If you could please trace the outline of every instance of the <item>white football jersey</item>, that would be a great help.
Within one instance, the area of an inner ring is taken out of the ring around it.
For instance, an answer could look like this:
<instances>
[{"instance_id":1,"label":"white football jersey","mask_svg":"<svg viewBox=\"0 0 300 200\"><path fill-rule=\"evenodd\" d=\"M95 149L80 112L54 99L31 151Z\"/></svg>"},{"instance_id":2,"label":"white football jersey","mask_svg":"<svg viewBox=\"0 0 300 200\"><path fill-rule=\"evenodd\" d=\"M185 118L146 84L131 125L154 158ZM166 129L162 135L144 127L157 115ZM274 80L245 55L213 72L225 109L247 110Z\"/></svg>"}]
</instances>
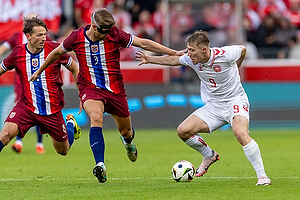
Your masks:
<instances>
[{"instance_id":1,"label":"white football jersey","mask_svg":"<svg viewBox=\"0 0 300 200\"><path fill-rule=\"evenodd\" d=\"M238 68L236 62L240 57L242 49L236 45L232 46L226 46L219 48L211 48L211 55L209 61L206 63L199 63L195 65L192 62L189 56L186 54L180 57L180 63L187 66L191 67L197 74L201 82L201 96L204 103L211 102L227 102L242 96L248 98L241 83Z\"/></svg>"}]
</instances>

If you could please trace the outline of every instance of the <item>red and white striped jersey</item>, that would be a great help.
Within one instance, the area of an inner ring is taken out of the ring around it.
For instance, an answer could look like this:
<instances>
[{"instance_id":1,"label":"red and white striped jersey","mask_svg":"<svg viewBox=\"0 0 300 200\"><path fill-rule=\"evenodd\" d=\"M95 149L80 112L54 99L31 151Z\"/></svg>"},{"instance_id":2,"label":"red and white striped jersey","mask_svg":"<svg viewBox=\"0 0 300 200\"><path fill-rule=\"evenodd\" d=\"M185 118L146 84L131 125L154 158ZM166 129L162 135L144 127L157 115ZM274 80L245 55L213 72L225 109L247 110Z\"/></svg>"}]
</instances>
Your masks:
<instances>
[{"instance_id":1,"label":"red and white striped jersey","mask_svg":"<svg viewBox=\"0 0 300 200\"><path fill-rule=\"evenodd\" d=\"M119 48L123 47L127 48L131 46L133 40L133 36L119 29L115 26L111 28L110 34L103 40L98 41L94 42L87 37L86 32L90 27L90 25L86 26L74 31L63 41L62 45L65 51L75 51L79 64L78 86L86 86L99 88L107 90L117 94L125 92L123 80L123 76L121 72L120 65L120 53Z\"/></svg>"},{"instance_id":2,"label":"red and white striped jersey","mask_svg":"<svg viewBox=\"0 0 300 200\"><path fill-rule=\"evenodd\" d=\"M21 84L22 88L22 92L19 100L33 112L37 114L44 115L50 115L61 111L65 103L64 100L64 96L62 88L63 83L61 75L61 64L67 67L71 64L72 58L67 54L65 54L43 71L41 75L37 80L32 82L28 81L34 72L40 68L46 58L52 50L56 48L59 44L54 42L46 41L43 49L39 53L35 54L30 53L25 44L20 45L15 47L9 55L2 61L1 66L4 70L10 70L15 69Z\"/></svg>"}]
</instances>

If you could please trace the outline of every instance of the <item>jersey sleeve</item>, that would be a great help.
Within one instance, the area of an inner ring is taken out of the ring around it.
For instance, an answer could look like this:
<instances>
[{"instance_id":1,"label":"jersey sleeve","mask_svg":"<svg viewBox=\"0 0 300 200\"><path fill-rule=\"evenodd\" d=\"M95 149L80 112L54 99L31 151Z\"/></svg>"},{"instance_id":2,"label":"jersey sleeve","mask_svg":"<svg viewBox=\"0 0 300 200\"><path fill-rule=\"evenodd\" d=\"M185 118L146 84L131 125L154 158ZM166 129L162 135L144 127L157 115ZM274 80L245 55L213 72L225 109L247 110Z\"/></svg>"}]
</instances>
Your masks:
<instances>
[{"instance_id":1,"label":"jersey sleeve","mask_svg":"<svg viewBox=\"0 0 300 200\"><path fill-rule=\"evenodd\" d=\"M15 68L15 55L17 51L18 47L14 47L16 48L13 48L12 52L1 62L1 67L6 71L11 70Z\"/></svg>"},{"instance_id":2,"label":"jersey sleeve","mask_svg":"<svg viewBox=\"0 0 300 200\"><path fill-rule=\"evenodd\" d=\"M58 62L62 64L63 66L68 67L69 67L72 61L72 60L71 56L67 53L63 54L59 59Z\"/></svg>"},{"instance_id":3,"label":"jersey sleeve","mask_svg":"<svg viewBox=\"0 0 300 200\"><path fill-rule=\"evenodd\" d=\"M74 47L75 42L78 32L78 30L76 30L72 32L71 33L62 43L62 46L63 48L66 52L74 50L73 49L73 45Z\"/></svg>"},{"instance_id":4,"label":"jersey sleeve","mask_svg":"<svg viewBox=\"0 0 300 200\"><path fill-rule=\"evenodd\" d=\"M114 37L116 41L119 45L120 47L129 48L131 45L133 41L133 35L130 34L114 26L113 28L112 26L111 32Z\"/></svg>"},{"instance_id":5,"label":"jersey sleeve","mask_svg":"<svg viewBox=\"0 0 300 200\"><path fill-rule=\"evenodd\" d=\"M229 46L223 47L226 53L226 56L229 62L232 63L236 62L241 56L242 49L237 45L231 45L233 46Z\"/></svg>"},{"instance_id":6,"label":"jersey sleeve","mask_svg":"<svg viewBox=\"0 0 300 200\"><path fill-rule=\"evenodd\" d=\"M67 53L64 54L60 57L59 58L56 62L55 60L55 63L59 63L65 66L66 67L68 67L71 63L72 59L70 55ZM51 45L50 50L51 51L56 48L61 44L58 43L53 41L50 41L46 43L50 45Z\"/></svg>"},{"instance_id":7,"label":"jersey sleeve","mask_svg":"<svg viewBox=\"0 0 300 200\"><path fill-rule=\"evenodd\" d=\"M182 55L179 59L179 62L183 65L190 66L194 65L193 64L190 58L187 54Z\"/></svg>"}]
</instances>

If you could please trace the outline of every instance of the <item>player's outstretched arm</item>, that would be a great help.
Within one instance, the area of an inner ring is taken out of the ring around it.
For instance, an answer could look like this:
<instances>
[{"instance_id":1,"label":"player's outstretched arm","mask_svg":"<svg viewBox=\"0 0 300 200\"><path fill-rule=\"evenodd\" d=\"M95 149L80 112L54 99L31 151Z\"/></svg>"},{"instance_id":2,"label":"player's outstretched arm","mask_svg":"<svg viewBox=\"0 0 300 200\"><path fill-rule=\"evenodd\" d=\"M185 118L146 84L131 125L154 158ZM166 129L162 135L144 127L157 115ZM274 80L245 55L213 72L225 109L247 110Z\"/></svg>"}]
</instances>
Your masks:
<instances>
[{"instance_id":1,"label":"player's outstretched arm","mask_svg":"<svg viewBox=\"0 0 300 200\"><path fill-rule=\"evenodd\" d=\"M136 52L136 60L140 61L142 62L138 65L141 66L143 64L147 64L149 63L163 65L174 66L181 65L181 63L179 61L180 56L175 56L177 55L171 56L148 56L144 51L140 50L141 51Z\"/></svg>"},{"instance_id":2,"label":"player's outstretched arm","mask_svg":"<svg viewBox=\"0 0 300 200\"><path fill-rule=\"evenodd\" d=\"M134 36L132 45L138 47L139 47L145 50L152 51L152 52L164 54L169 55L176 55L180 56L183 55L186 50L177 51L173 49L171 49L156 42L148 39L141 38Z\"/></svg>"},{"instance_id":3,"label":"player's outstretched arm","mask_svg":"<svg viewBox=\"0 0 300 200\"><path fill-rule=\"evenodd\" d=\"M62 45L60 45L52 51L45 60L41 67L31 76L30 81L34 81L38 79L42 72L49 66L56 61L59 57L65 53L66 53L62 47Z\"/></svg>"}]
</instances>

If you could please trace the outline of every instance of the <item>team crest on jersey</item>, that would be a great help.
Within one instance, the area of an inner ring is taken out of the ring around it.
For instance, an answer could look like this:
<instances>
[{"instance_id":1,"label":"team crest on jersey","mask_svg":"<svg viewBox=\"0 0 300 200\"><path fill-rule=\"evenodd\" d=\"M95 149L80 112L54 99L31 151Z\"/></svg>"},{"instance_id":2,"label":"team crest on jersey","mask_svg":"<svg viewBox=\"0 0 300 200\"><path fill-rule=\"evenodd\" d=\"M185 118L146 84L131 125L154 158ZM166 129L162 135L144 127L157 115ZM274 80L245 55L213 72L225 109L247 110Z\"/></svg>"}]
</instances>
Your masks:
<instances>
[{"instance_id":1,"label":"team crest on jersey","mask_svg":"<svg viewBox=\"0 0 300 200\"><path fill-rule=\"evenodd\" d=\"M99 52L98 51L98 45L91 45L91 49L93 53Z\"/></svg>"},{"instance_id":2,"label":"team crest on jersey","mask_svg":"<svg viewBox=\"0 0 300 200\"><path fill-rule=\"evenodd\" d=\"M16 112L11 112L9 116L9 118L13 118L16 114Z\"/></svg>"},{"instance_id":3,"label":"team crest on jersey","mask_svg":"<svg viewBox=\"0 0 300 200\"><path fill-rule=\"evenodd\" d=\"M214 67L213 65L213 70L216 72L220 72L221 70L221 66L219 65L215 65Z\"/></svg>"},{"instance_id":4,"label":"team crest on jersey","mask_svg":"<svg viewBox=\"0 0 300 200\"><path fill-rule=\"evenodd\" d=\"M38 67L38 59L37 58L33 58L32 61L32 65L34 68Z\"/></svg>"}]
</instances>

